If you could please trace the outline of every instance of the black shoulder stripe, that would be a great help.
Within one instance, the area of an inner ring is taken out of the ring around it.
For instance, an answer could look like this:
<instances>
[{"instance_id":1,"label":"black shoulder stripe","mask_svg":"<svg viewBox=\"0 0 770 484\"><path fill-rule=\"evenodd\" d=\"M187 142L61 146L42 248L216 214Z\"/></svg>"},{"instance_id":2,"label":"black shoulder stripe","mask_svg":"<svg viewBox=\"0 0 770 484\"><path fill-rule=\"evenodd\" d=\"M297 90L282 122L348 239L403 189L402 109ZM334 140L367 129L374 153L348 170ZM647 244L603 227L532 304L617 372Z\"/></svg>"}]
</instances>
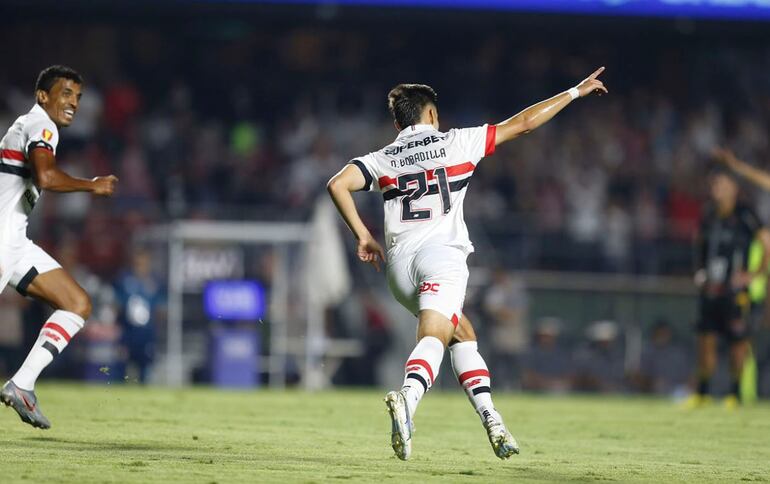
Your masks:
<instances>
[{"instance_id":1,"label":"black shoulder stripe","mask_svg":"<svg viewBox=\"0 0 770 484\"><path fill-rule=\"evenodd\" d=\"M368 191L371 189L372 181L373 183L373 178L371 174L364 164L359 159L354 159L349 163L358 167L362 173L365 179L365 186L362 190Z\"/></svg>"},{"instance_id":2,"label":"black shoulder stripe","mask_svg":"<svg viewBox=\"0 0 770 484\"><path fill-rule=\"evenodd\" d=\"M36 140L38 141L34 141L30 142L27 148L27 153L31 153L33 149L38 148L43 148L48 150L52 152L53 153L54 151L53 146L48 143L42 140Z\"/></svg>"}]
</instances>

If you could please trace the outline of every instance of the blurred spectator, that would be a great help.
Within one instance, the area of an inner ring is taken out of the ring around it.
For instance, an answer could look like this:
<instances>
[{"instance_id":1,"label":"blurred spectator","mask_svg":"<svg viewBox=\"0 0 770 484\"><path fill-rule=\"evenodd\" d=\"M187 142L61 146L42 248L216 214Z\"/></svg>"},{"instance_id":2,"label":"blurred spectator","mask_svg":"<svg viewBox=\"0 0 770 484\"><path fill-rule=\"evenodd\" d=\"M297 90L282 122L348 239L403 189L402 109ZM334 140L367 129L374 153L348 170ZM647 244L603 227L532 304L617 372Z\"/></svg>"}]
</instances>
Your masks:
<instances>
[{"instance_id":1,"label":"blurred spectator","mask_svg":"<svg viewBox=\"0 0 770 484\"><path fill-rule=\"evenodd\" d=\"M135 84L127 79L123 78L119 78L109 85L104 94L104 120L107 127L111 133L119 137L125 134L127 129L132 123L139 113L143 103L141 93Z\"/></svg>"},{"instance_id":2,"label":"blurred spectator","mask_svg":"<svg viewBox=\"0 0 770 484\"><path fill-rule=\"evenodd\" d=\"M688 392L687 385L692 372L692 360L685 348L674 340L673 331L669 323L664 320L659 320L653 327L642 352L640 368L634 378L634 386L641 391L669 395L684 395Z\"/></svg>"},{"instance_id":3,"label":"blurred spectator","mask_svg":"<svg viewBox=\"0 0 770 484\"><path fill-rule=\"evenodd\" d=\"M351 358L344 362L339 373L335 376L334 381L341 384L372 386L380 384L377 373L383 358L392 346L393 338L391 327L392 323L385 309L372 290L365 290L357 293L360 304L360 310L355 311L356 315L362 312L365 325L361 329L362 333L356 338L363 343L361 357Z\"/></svg>"},{"instance_id":4,"label":"blurred spectator","mask_svg":"<svg viewBox=\"0 0 770 484\"><path fill-rule=\"evenodd\" d=\"M303 206L308 204L309 200L315 199L325 186L325 181L342 168L344 162L341 162L341 157L334 153L332 149L332 141L326 134L320 134L313 144L311 152L298 160L293 164L289 177L287 199L289 206Z\"/></svg>"},{"instance_id":5,"label":"blurred spectator","mask_svg":"<svg viewBox=\"0 0 770 484\"><path fill-rule=\"evenodd\" d=\"M23 327L23 308L28 304L27 300L21 297L13 291L7 290L0 294L0 374L9 377L15 372L22 363L25 356L24 336Z\"/></svg>"},{"instance_id":6,"label":"blurred spectator","mask_svg":"<svg viewBox=\"0 0 770 484\"><path fill-rule=\"evenodd\" d=\"M561 332L561 322L554 318L546 318L539 320L534 330L533 344L525 354L522 361L522 389L552 393L563 393L571 390L572 370L572 362L568 350L562 346L559 339Z\"/></svg>"},{"instance_id":7,"label":"blurred spectator","mask_svg":"<svg viewBox=\"0 0 770 484\"><path fill-rule=\"evenodd\" d=\"M487 290L483 300L483 308L487 318L491 348L492 371L495 376L496 386L503 388L512 388L519 380L518 370L520 357L527 344L528 329L527 318L528 297L523 282L503 269L495 269L491 284Z\"/></svg>"},{"instance_id":8,"label":"blurred spectator","mask_svg":"<svg viewBox=\"0 0 770 484\"><path fill-rule=\"evenodd\" d=\"M588 342L587 346L578 350L575 359L577 371L575 389L581 391L605 393L623 391L625 387L625 377L624 354L618 338L619 334L617 324L612 321L597 321L590 325L586 332Z\"/></svg>"},{"instance_id":9,"label":"blurred spectator","mask_svg":"<svg viewBox=\"0 0 770 484\"><path fill-rule=\"evenodd\" d=\"M366 323L366 333L364 339L364 356L362 361L364 369L361 383L370 386L379 384L377 376L377 370L380 366L381 360L392 345L392 337L390 327L392 323L389 320L387 313L376 298L373 292L367 291L363 299Z\"/></svg>"},{"instance_id":10,"label":"blurred spectator","mask_svg":"<svg viewBox=\"0 0 770 484\"><path fill-rule=\"evenodd\" d=\"M604 227L603 209L606 195L607 181L605 173L601 168L594 165L588 165L587 160L584 166L576 166L566 165L564 173L564 181L566 202L568 207L567 228L568 232L572 238L574 251L571 267L577 270L586 271L594 271L600 268L599 243Z\"/></svg>"},{"instance_id":11,"label":"blurred spectator","mask_svg":"<svg viewBox=\"0 0 770 484\"><path fill-rule=\"evenodd\" d=\"M66 233L63 238L57 254L57 259L90 296L92 304L92 314L84 328L79 339L75 340L77 351L68 353L69 357L77 360L75 364L70 363L70 376L82 377L91 381L119 380L124 373L119 342L120 336L120 329L116 323L115 293L111 285L90 270L81 261L77 241L74 234Z\"/></svg>"},{"instance_id":12,"label":"blurred spectator","mask_svg":"<svg viewBox=\"0 0 770 484\"><path fill-rule=\"evenodd\" d=\"M605 235L602 239L602 244L608 268L612 272L627 272L630 268L632 225L632 221L630 216L625 208L618 199L610 202L605 214L605 220L606 228Z\"/></svg>"},{"instance_id":13,"label":"blurred spectator","mask_svg":"<svg viewBox=\"0 0 770 484\"><path fill-rule=\"evenodd\" d=\"M150 252L143 248L135 248L132 254L130 268L120 275L115 283L115 289L119 308L118 319L123 331L122 340L127 352L127 364L135 366L139 382L146 383L148 378L150 368L154 360L155 352L156 324L165 301L163 287L155 277L152 271L152 258Z\"/></svg>"},{"instance_id":14,"label":"blurred spectator","mask_svg":"<svg viewBox=\"0 0 770 484\"><path fill-rule=\"evenodd\" d=\"M80 234L78 252L84 255L83 262L95 273L101 277L106 278L112 277L119 267L123 256L125 242L122 225L116 222L116 217L112 214L102 205L92 205Z\"/></svg>"},{"instance_id":15,"label":"blurred spectator","mask_svg":"<svg viewBox=\"0 0 770 484\"><path fill-rule=\"evenodd\" d=\"M83 146L94 139L97 134L102 113L103 101L100 90L86 79L87 87L83 92L78 107L77 114L72 124L67 131L67 137L71 139L77 146Z\"/></svg>"},{"instance_id":16,"label":"blurred spectator","mask_svg":"<svg viewBox=\"0 0 770 484\"><path fill-rule=\"evenodd\" d=\"M634 249L636 264L635 271L645 274L654 274L659 272L657 241L661 234L662 221L660 211L654 194L648 186L642 186L637 190L633 210L633 214L636 242Z\"/></svg>"}]
</instances>

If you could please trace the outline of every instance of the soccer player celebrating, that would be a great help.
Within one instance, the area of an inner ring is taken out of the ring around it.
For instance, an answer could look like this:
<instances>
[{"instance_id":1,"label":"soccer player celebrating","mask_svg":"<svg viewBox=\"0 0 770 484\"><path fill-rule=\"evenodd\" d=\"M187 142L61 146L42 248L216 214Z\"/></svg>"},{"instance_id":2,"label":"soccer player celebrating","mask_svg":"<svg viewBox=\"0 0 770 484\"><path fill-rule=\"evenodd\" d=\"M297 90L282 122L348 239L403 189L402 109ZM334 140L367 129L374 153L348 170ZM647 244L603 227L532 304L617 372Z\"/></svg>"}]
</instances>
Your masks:
<instances>
[{"instance_id":1,"label":"soccer player celebrating","mask_svg":"<svg viewBox=\"0 0 770 484\"><path fill-rule=\"evenodd\" d=\"M506 428L492 401L488 367L478 351L473 325L462 312L468 275L466 259L473 249L463 217L463 201L471 177L481 159L494 152L496 146L531 131L548 121L574 100L594 92L608 92L597 78L605 68L600 68L575 87L534 105L496 125L440 131L436 93L430 86L415 84L400 84L389 92L388 103L398 135L394 142L382 149L354 159L328 182L328 190L345 222L358 240L357 255L361 261L373 264L377 271L387 259L387 277L390 289L397 301L418 318L417 344L406 362L403 387L386 395L385 402L392 421L391 444L398 458L405 460L411 455L412 421L419 402L436 379L445 350L449 346L453 370L484 425L495 454L503 460L520 451L518 445ZM380 190L384 199L387 256L359 217L351 192L360 190Z\"/></svg>"},{"instance_id":2,"label":"soccer player celebrating","mask_svg":"<svg viewBox=\"0 0 770 484\"><path fill-rule=\"evenodd\" d=\"M738 201L739 186L731 173L723 169L716 169L710 177L710 191L711 205L707 210L701 222L697 247L698 267L695 276L695 281L700 290L697 353L697 392L684 403L690 409L710 402L710 380L716 368L717 360L717 337L722 335L728 344L732 380L730 392L724 402L726 407L733 408L739 404L739 383L744 364L750 349L749 341L750 331L749 319L750 299L747 289L754 277L760 277L767 273L770 250L770 231L762 225L752 209ZM764 256L756 273L748 271L749 253L752 242L756 239L762 243Z\"/></svg>"},{"instance_id":3,"label":"soccer player celebrating","mask_svg":"<svg viewBox=\"0 0 770 484\"><path fill-rule=\"evenodd\" d=\"M59 192L91 192L96 195L111 196L117 180L115 176L96 177L90 180L71 177L57 167L55 155L59 138L58 129L70 125L78 108L83 80L72 68L56 65L45 69L39 74L35 88L36 103L30 111L17 119L0 142L0 291L9 283L20 293L44 301L55 310L43 326L39 336L21 367L0 391L0 401L14 409L24 422L41 429L50 428L50 422L41 412L34 390L35 383L42 370L60 353L83 326L91 311L91 303L89 297L76 281L49 255L27 237L26 231L28 216L39 198L41 189Z\"/></svg>"}]
</instances>

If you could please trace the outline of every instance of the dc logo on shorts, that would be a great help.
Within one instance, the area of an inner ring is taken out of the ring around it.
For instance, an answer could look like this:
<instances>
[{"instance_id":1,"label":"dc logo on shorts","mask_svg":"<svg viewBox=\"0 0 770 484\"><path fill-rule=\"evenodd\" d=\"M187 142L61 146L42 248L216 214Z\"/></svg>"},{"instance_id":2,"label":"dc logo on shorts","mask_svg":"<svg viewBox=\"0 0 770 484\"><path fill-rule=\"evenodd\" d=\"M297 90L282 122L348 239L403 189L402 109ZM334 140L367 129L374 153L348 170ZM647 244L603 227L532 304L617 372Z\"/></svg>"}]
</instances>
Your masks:
<instances>
[{"instance_id":1,"label":"dc logo on shorts","mask_svg":"<svg viewBox=\"0 0 770 484\"><path fill-rule=\"evenodd\" d=\"M439 288L440 284L438 283L433 283L425 282L420 286L419 293L421 294L429 292L434 293L438 293Z\"/></svg>"}]
</instances>

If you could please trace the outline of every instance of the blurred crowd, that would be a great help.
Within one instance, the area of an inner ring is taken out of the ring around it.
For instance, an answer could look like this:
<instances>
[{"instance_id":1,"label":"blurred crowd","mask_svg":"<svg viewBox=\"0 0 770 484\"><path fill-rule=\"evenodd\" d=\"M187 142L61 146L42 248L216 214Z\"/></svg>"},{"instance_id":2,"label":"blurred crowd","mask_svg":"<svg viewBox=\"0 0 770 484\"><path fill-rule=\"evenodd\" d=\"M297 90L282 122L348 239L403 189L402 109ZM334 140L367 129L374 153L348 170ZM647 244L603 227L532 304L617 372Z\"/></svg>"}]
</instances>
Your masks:
<instances>
[{"instance_id":1,"label":"blurred crowd","mask_svg":"<svg viewBox=\"0 0 770 484\"><path fill-rule=\"evenodd\" d=\"M47 63L62 62L79 69L87 81L74 125L62 132L57 159L64 169L77 176L116 174L120 179L116 197L101 201L84 194L44 195L31 220L30 233L68 268L78 274L104 309L94 317L119 322L120 331L93 337L119 339L142 380L151 357L152 321L164 297L151 269L141 265L142 251L133 245L131 236L140 228L172 219L306 220L330 177L352 158L390 143L396 133L384 105L387 89L400 82L426 82L437 89L442 128L498 122L530 104L571 87L601 64L610 95L577 102L551 123L500 150L482 163L472 182L465 209L473 237L489 265L521 269L687 275L692 268L691 244L703 206L705 172L712 147L722 143L758 165L770 164L770 45L766 42L732 42L719 37L651 36L650 41L623 43L624 33L587 34L575 27L578 44L558 42L532 28L480 30L470 37L436 25L300 22L296 25L198 18L169 28L168 22L63 25L46 23L46 38L57 38L55 46L40 37L36 20L8 24L2 36L25 40L25 52L45 52L44 57L21 55L8 59L15 69L0 76L0 127L6 127L32 106L34 77ZM532 328L491 329L502 362L516 354L518 373L509 377L529 388L593 388L629 377L622 364L597 335L586 348L551 356L560 331L559 321L545 321ZM631 385L656 389L657 344L670 338L663 322L647 338L650 350L643 361L652 374L633 376ZM483 302L492 319L503 320L522 303L499 291L490 291ZM20 342L24 331L6 330L6 321L22 320L27 304L3 295L3 338ZM376 233L381 225L381 199L361 196L363 216ZM769 221L770 198L745 187L744 194ZM375 331L384 331L386 321L369 308ZM672 362L684 359L677 351L662 350ZM606 323L594 331L605 336L613 331Z\"/></svg>"},{"instance_id":2,"label":"blurred crowd","mask_svg":"<svg viewBox=\"0 0 770 484\"><path fill-rule=\"evenodd\" d=\"M387 89L401 80L431 83L438 91L443 128L496 122L537 101L573 85L600 63L608 66L605 79L611 95L577 103L550 124L501 149L477 170L465 209L477 238L487 238L498 259L513 268L684 274L691 269L690 244L702 208L704 171L714 144L726 144L751 161L767 164L770 152L766 134L770 123L770 46L698 42L673 47L665 42L615 47L589 40L579 57L567 47L536 38L525 48L517 48L520 36L498 32L460 38L437 31L388 30L373 37L359 27L297 28L273 32L229 24L201 39L193 26L171 35L159 27L108 30L95 26L64 38L61 59L80 69L88 82L75 123L62 134L59 161L67 170L80 175L114 173L120 177L119 194L107 203L85 195L51 196L35 215L37 238L55 245L73 229L80 234L82 261L100 275L113 276L122 264L125 238L138 226L171 218L305 219L329 177L353 157L388 144L396 135L385 109ZM3 79L4 98L0 100L0 125L6 126L31 107L33 78L41 66L25 61L13 77ZM440 57L403 55L417 42L445 53ZM374 228L380 226L379 202L371 196L365 214ZM100 48L75 57L67 48L82 39ZM761 216L770 216L770 197L757 198ZM33 30L15 25L13 34L27 38Z\"/></svg>"}]
</instances>

